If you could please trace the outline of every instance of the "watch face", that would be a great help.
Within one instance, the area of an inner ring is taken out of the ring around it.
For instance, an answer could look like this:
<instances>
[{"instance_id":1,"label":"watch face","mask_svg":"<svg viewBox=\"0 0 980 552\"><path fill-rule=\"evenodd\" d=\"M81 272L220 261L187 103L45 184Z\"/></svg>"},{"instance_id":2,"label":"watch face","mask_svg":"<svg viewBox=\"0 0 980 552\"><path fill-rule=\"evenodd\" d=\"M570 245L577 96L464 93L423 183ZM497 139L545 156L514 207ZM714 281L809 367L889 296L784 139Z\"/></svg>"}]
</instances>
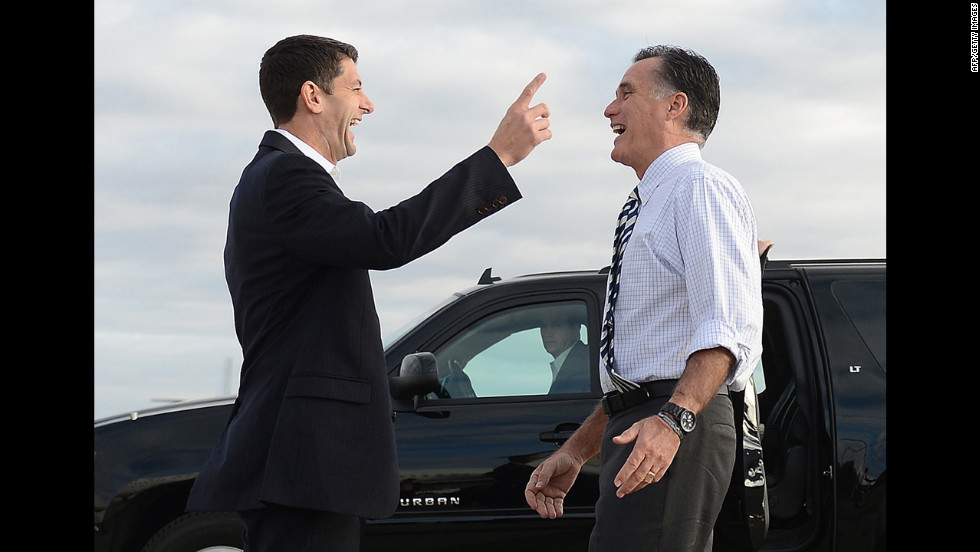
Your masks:
<instances>
[{"instance_id":1,"label":"watch face","mask_svg":"<svg viewBox=\"0 0 980 552\"><path fill-rule=\"evenodd\" d=\"M694 430L696 421L695 417L693 413L685 410L685 411L681 413L680 420L680 424L682 429L686 432L690 432Z\"/></svg>"}]
</instances>

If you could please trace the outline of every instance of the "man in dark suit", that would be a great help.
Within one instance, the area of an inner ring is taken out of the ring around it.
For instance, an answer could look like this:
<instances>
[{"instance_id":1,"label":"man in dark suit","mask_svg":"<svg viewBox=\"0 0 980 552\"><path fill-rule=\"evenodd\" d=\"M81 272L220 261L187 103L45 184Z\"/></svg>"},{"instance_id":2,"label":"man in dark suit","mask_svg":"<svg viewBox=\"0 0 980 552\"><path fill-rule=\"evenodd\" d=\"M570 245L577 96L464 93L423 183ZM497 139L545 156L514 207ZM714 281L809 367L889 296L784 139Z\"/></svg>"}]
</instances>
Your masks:
<instances>
[{"instance_id":1,"label":"man in dark suit","mask_svg":"<svg viewBox=\"0 0 980 552\"><path fill-rule=\"evenodd\" d=\"M553 380L548 394L586 392L590 389L590 371L589 348L580 339L581 323L570 313L558 311L547 317L540 326L542 342L545 349L555 359L550 363Z\"/></svg>"},{"instance_id":2,"label":"man in dark suit","mask_svg":"<svg viewBox=\"0 0 980 552\"><path fill-rule=\"evenodd\" d=\"M234 307L236 331L244 353L238 397L224 432L193 486L187 505L189 511L223 510L239 512L245 524L246 551L351 551L359 548L361 519L389 517L400 497L390 398L380 332L368 271L397 268L439 247L456 234L522 197L507 168L525 158L539 143L550 138L547 105L529 103L546 76L537 75L505 115L489 143L409 199L379 213L345 196L339 187L336 163L356 152L351 128L374 110L356 68L356 48L328 38L300 36L283 39L265 53L259 69L260 91L276 128L263 136L256 156L245 169L231 200L225 256L226 277Z\"/></svg>"}]
</instances>

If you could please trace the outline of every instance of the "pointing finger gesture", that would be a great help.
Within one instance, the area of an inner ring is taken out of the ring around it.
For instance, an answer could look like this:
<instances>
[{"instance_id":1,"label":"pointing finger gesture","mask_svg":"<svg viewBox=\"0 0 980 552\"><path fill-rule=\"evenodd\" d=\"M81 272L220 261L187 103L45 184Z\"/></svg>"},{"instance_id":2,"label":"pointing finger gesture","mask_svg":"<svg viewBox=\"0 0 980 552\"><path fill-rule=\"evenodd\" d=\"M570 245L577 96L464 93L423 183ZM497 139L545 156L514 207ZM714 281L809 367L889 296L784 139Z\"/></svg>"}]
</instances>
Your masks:
<instances>
[{"instance_id":1,"label":"pointing finger gesture","mask_svg":"<svg viewBox=\"0 0 980 552\"><path fill-rule=\"evenodd\" d=\"M544 73L540 73L527 85L505 114L488 145L496 152L505 166L512 166L525 158L540 143L553 137L549 121L550 111L544 102L531 107L533 97L547 77Z\"/></svg>"}]
</instances>

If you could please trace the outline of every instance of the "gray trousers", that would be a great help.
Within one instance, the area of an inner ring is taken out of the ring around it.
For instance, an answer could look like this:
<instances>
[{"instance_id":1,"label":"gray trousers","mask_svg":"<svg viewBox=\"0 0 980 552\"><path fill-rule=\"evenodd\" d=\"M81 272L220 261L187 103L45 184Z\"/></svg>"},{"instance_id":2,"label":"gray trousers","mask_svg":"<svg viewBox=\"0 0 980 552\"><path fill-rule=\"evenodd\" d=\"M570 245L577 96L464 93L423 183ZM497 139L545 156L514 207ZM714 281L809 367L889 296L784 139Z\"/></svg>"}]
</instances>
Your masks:
<instances>
[{"instance_id":1,"label":"gray trousers","mask_svg":"<svg viewBox=\"0 0 980 552\"><path fill-rule=\"evenodd\" d=\"M684 438L672 463L661 480L622 498L616 498L613 480L632 450L634 444L618 445L612 443L612 438L620 434L637 421L656 414L669 397L659 397L617 414L610 419L603 435L600 470L600 492L596 507L596 521L590 540L589 552L711 552L713 528L727 492L735 460L736 438L732 404L728 395L717 395L698 416L696 429Z\"/></svg>"}]
</instances>

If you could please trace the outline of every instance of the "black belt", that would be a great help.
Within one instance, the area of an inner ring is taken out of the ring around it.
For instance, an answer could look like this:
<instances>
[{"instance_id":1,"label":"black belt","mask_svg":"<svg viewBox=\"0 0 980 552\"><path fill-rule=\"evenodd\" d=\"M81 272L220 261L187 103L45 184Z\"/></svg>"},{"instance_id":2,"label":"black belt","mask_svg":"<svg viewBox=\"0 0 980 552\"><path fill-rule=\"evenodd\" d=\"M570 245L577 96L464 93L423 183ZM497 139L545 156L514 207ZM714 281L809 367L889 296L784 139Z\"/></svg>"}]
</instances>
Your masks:
<instances>
[{"instance_id":1,"label":"black belt","mask_svg":"<svg viewBox=\"0 0 980 552\"><path fill-rule=\"evenodd\" d=\"M601 400L602 407L607 416L611 416L655 398L670 397L678 381L677 379L669 379L641 383L639 388L623 393L616 391L612 391L604 395ZM717 394L728 394L728 386L723 384Z\"/></svg>"}]
</instances>

